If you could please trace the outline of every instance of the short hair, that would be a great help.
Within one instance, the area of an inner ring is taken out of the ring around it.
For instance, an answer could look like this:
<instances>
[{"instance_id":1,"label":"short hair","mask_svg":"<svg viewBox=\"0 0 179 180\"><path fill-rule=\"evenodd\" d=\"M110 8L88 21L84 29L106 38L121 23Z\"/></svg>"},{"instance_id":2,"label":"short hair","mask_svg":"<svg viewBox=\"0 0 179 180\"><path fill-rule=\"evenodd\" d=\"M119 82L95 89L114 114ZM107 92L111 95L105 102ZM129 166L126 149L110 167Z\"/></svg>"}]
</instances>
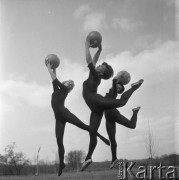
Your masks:
<instances>
[{"instance_id":1,"label":"short hair","mask_svg":"<svg viewBox=\"0 0 179 180\"><path fill-rule=\"evenodd\" d=\"M65 80L67 81L63 81L62 84L66 84L64 83L67 82L71 81L73 86L72 87L71 89L68 89L68 93L69 92L73 89L75 85L73 80Z\"/></svg>"},{"instance_id":2,"label":"short hair","mask_svg":"<svg viewBox=\"0 0 179 180\"><path fill-rule=\"evenodd\" d=\"M113 69L110 65L105 62L104 62L101 64L106 66L106 69L103 73L103 74L102 78L106 80L112 77L114 73Z\"/></svg>"}]
</instances>

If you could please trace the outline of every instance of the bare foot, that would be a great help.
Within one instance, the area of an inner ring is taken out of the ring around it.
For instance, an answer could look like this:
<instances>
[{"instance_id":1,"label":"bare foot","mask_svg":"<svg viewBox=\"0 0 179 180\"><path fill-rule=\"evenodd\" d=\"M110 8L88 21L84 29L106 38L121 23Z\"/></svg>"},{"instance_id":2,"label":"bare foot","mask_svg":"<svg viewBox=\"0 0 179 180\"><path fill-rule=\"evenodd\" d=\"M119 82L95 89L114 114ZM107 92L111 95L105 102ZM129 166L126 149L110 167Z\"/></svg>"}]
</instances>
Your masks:
<instances>
[{"instance_id":1,"label":"bare foot","mask_svg":"<svg viewBox=\"0 0 179 180\"><path fill-rule=\"evenodd\" d=\"M106 145L110 146L110 141L108 139L104 138L104 140L103 140Z\"/></svg>"},{"instance_id":2,"label":"bare foot","mask_svg":"<svg viewBox=\"0 0 179 180\"><path fill-rule=\"evenodd\" d=\"M142 108L140 107L136 107L138 108L133 108L132 110L133 112L137 112Z\"/></svg>"},{"instance_id":3,"label":"bare foot","mask_svg":"<svg viewBox=\"0 0 179 180\"><path fill-rule=\"evenodd\" d=\"M132 83L131 85L132 89L136 90L137 89L141 86L144 81L145 80L141 79L135 83Z\"/></svg>"},{"instance_id":4,"label":"bare foot","mask_svg":"<svg viewBox=\"0 0 179 180\"><path fill-rule=\"evenodd\" d=\"M65 167L67 165L63 164L59 166L59 169L58 176L61 176L62 172L62 171Z\"/></svg>"}]
</instances>

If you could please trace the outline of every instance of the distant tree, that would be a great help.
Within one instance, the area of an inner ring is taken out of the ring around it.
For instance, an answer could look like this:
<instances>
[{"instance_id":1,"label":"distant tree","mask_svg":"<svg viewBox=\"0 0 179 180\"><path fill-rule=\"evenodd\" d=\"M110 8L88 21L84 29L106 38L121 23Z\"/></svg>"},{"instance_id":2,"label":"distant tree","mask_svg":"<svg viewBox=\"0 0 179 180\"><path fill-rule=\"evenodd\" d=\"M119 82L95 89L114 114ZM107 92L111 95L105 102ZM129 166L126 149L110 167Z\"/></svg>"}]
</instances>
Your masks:
<instances>
[{"instance_id":1,"label":"distant tree","mask_svg":"<svg viewBox=\"0 0 179 180\"><path fill-rule=\"evenodd\" d=\"M85 156L85 152L82 150L74 150L69 152L68 152L66 156L65 155L65 159L69 166L74 170L76 169L77 171L79 170L79 166L81 166L82 160L83 162Z\"/></svg>"},{"instance_id":2,"label":"distant tree","mask_svg":"<svg viewBox=\"0 0 179 180\"><path fill-rule=\"evenodd\" d=\"M154 161L154 157L155 158L157 154L156 150L156 146L154 137L150 127L149 120L148 123L148 129L146 137L146 148L149 159L148 160L149 165L153 165Z\"/></svg>"},{"instance_id":3,"label":"distant tree","mask_svg":"<svg viewBox=\"0 0 179 180\"><path fill-rule=\"evenodd\" d=\"M177 154L170 154L169 157L170 165L176 166L177 165L177 161L178 157Z\"/></svg>"},{"instance_id":4,"label":"distant tree","mask_svg":"<svg viewBox=\"0 0 179 180\"><path fill-rule=\"evenodd\" d=\"M0 159L1 163L5 164L8 167L10 174L14 174L14 170L18 176L19 175L20 175L22 168L25 167L25 166L30 164L30 161L25 157L24 153L20 152L15 152L16 143L14 142L10 144L6 146L5 151L4 149L5 153L5 154L0 156Z\"/></svg>"},{"instance_id":5,"label":"distant tree","mask_svg":"<svg viewBox=\"0 0 179 180\"><path fill-rule=\"evenodd\" d=\"M173 166L178 166L179 164L179 155L175 154L165 155L167 154L163 155L162 155L160 159L161 159L162 164L170 166L172 165Z\"/></svg>"}]
</instances>

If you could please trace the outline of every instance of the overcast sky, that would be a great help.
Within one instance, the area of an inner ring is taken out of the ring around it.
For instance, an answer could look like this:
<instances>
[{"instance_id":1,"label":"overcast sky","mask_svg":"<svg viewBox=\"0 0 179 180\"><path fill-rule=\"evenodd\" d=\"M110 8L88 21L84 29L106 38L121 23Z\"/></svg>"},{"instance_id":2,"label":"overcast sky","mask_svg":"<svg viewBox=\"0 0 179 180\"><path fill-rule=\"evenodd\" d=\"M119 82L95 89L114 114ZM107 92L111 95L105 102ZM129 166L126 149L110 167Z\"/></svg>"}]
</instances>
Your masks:
<instances>
[{"instance_id":1,"label":"overcast sky","mask_svg":"<svg viewBox=\"0 0 179 180\"><path fill-rule=\"evenodd\" d=\"M144 158L148 157L146 146L146 138L149 126L150 126L155 145L156 156L172 153L179 153L179 144L177 144L177 137L179 137L179 115L178 111L179 103L179 85L178 81L179 73L179 59L178 23L177 1L169 0L98 0L94 1L84 0L12 0L0 0L0 61L1 65L0 88L1 99L0 110L0 154L4 153L4 148L12 142L16 142L17 146L17 151L21 151L25 153L27 157L33 160L39 147L41 147L40 155L40 159L54 160L57 152L57 148L54 128L55 124L55 120L52 108L50 103L52 90L51 79L44 63L44 60L47 55L53 53L58 55L61 61L56 73L60 81L73 79L75 83L75 87L66 100L66 107L81 119L84 123L89 124L89 120L90 112L82 96L82 83L88 76L88 68L85 60L84 45L84 41L88 33L93 30L97 30L102 34L103 40L102 42L103 50L100 57L99 63L105 61L113 66L115 73L121 70L125 70L131 73L131 83L143 78L145 81L139 90L135 92L125 107L119 108L120 112L128 118L132 116L132 108L141 106L141 110L139 113L137 126L135 130L131 130L121 126L117 125L116 139L118 144L118 158ZM64 143L66 151L83 149L87 153L89 142L89 134L68 123L65 130ZM111 155L110 148L99 140L93 156L93 161L98 161L111 160ZM112 78L107 81L102 81L99 90L100 94L105 95L112 83ZM104 117L98 132L107 137ZM130 88L130 84L127 84L126 89ZM96 49L92 49L93 54Z\"/></svg>"}]
</instances>

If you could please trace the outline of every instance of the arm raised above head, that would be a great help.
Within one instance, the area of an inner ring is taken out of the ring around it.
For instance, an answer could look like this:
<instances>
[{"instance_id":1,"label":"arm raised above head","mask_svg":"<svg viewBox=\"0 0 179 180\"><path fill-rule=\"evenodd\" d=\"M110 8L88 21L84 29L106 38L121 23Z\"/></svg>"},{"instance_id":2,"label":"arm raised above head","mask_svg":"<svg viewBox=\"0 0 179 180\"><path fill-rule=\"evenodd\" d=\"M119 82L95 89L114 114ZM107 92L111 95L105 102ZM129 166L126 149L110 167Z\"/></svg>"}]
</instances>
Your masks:
<instances>
[{"instance_id":1,"label":"arm raised above head","mask_svg":"<svg viewBox=\"0 0 179 180\"><path fill-rule=\"evenodd\" d=\"M46 65L48 70L54 84L55 82L56 86L60 87L61 89L68 90L66 86L59 81L56 76L56 69L54 69L56 68L52 69L52 65L49 65L51 64L47 61L46 60Z\"/></svg>"},{"instance_id":2,"label":"arm raised above head","mask_svg":"<svg viewBox=\"0 0 179 180\"><path fill-rule=\"evenodd\" d=\"M86 39L85 44L85 51L86 61L88 65L91 63L93 63L91 55L89 50L90 46L89 40L88 42Z\"/></svg>"},{"instance_id":3,"label":"arm raised above head","mask_svg":"<svg viewBox=\"0 0 179 180\"><path fill-rule=\"evenodd\" d=\"M102 50L102 46L101 43L98 47L98 50L94 56L92 62L93 60L93 65L95 66L99 58L100 54Z\"/></svg>"},{"instance_id":4,"label":"arm raised above head","mask_svg":"<svg viewBox=\"0 0 179 180\"><path fill-rule=\"evenodd\" d=\"M56 78L56 70L54 69L52 69L52 64L51 66L48 60L47 59L46 64L47 68L52 79L53 82Z\"/></svg>"}]
</instances>

